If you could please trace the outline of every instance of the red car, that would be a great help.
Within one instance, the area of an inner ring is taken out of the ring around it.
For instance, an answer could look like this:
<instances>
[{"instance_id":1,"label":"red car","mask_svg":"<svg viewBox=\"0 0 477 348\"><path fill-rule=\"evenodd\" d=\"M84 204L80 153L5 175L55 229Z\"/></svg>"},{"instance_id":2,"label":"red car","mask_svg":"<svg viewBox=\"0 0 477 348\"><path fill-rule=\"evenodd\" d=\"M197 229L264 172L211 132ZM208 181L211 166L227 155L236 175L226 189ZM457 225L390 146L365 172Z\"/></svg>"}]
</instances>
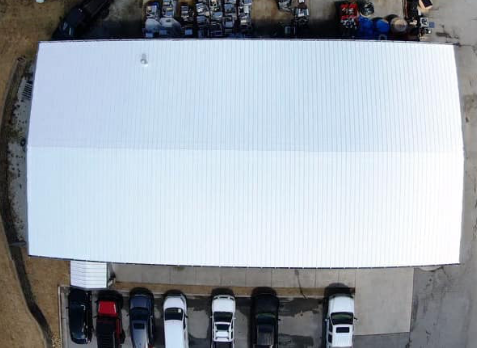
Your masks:
<instances>
[{"instance_id":1,"label":"red car","mask_svg":"<svg viewBox=\"0 0 477 348\"><path fill-rule=\"evenodd\" d=\"M102 291L98 297L98 314L96 324L96 330L97 344L98 348L119 348L124 343L125 337L125 333L122 326L121 310L123 303L122 297L119 293L111 291Z\"/></svg>"}]
</instances>

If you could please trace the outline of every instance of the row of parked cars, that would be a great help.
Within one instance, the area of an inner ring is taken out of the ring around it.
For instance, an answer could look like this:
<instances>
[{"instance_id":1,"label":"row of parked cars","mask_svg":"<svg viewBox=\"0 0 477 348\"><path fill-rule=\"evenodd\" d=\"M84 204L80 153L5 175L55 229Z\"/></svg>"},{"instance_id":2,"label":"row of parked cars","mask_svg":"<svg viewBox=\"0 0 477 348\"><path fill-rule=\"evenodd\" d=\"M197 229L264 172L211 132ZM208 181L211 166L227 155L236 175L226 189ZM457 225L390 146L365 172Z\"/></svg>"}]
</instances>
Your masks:
<instances>
[{"instance_id":1,"label":"row of parked cars","mask_svg":"<svg viewBox=\"0 0 477 348\"><path fill-rule=\"evenodd\" d=\"M98 348L118 348L124 343L126 335L123 329L121 313L123 298L119 293L112 291L103 291L98 294L97 307L96 327L93 328L92 293L81 289L71 288L68 297L69 329L71 340L77 344L88 344L92 339L94 330ZM273 348L278 346L278 330L280 301L272 289L258 289L252 294L251 315L251 331L250 338L252 347L268 347ZM157 340L156 324L154 310L154 295L146 289L135 289L130 292L129 307L130 334L132 343L135 348L152 348ZM325 321L326 329L326 348L353 346L354 300L350 294L337 294L330 297ZM235 335L236 301L234 295L227 290L212 295L211 312L211 348L234 348ZM177 291L172 291L165 294L163 304L163 312L164 340L166 348L189 348L188 329L187 300L185 295Z\"/></svg>"}]
</instances>

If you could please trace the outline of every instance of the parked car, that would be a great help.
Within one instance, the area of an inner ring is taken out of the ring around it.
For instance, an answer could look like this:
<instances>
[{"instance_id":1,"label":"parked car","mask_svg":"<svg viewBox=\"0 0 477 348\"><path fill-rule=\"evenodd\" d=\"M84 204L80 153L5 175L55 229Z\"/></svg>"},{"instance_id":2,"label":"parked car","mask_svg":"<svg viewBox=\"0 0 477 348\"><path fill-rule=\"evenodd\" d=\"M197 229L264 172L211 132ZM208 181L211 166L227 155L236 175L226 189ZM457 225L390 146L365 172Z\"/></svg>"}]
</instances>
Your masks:
<instances>
[{"instance_id":1,"label":"parked car","mask_svg":"<svg viewBox=\"0 0 477 348\"><path fill-rule=\"evenodd\" d=\"M130 306L129 313L131 337L132 343L134 348L149 348L154 345L155 337L154 301L154 297L153 294L145 289L134 289L130 295Z\"/></svg>"},{"instance_id":2,"label":"parked car","mask_svg":"<svg viewBox=\"0 0 477 348\"><path fill-rule=\"evenodd\" d=\"M77 344L86 344L91 341L93 328L92 313L91 292L76 288L71 288L68 297L68 315L70 336L72 341Z\"/></svg>"},{"instance_id":3,"label":"parked car","mask_svg":"<svg viewBox=\"0 0 477 348\"><path fill-rule=\"evenodd\" d=\"M159 2L155 1L147 2L145 9L145 16L146 18L144 24L143 33L145 38L151 38L158 37L160 28L160 24L159 24L161 9Z\"/></svg>"},{"instance_id":4,"label":"parked car","mask_svg":"<svg viewBox=\"0 0 477 348\"><path fill-rule=\"evenodd\" d=\"M271 289L264 289L255 292L252 296L251 318L252 328L251 326L252 347L266 347L273 348L278 347L278 324L279 300L277 297L275 292Z\"/></svg>"},{"instance_id":5,"label":"parked car","mask_svg":"<svg viewBox=\"0 0 477 348\"><path fill-rule=\"evenodd\" d=\"M122 309L123 301L122 297L119 293L112 291L104 291L99 293L98 298L98 311L96 323L97 348L119 348L124 343L125 337L125 333L122 326L121 307Z\"/></svg>"},{"instance_id":6,"label":"parked car","mask_svg":"<svg viewBox=\"0 0 477 348\"><path fill-rule=\"evenodd\" d=\"M165 345L166 348L189 348L188 333L187 304L185 296L181 293L172 293L167 294L165 298L163 307L164 317L164 323Z\"/></svg>"},{"instance_id":7,"label":"parked car","mask_svg":"<svg viewBox=\"0 0 477 348\"><path fill-rule=\"evenodd\" d=\"M220 294L213 297L212 302L212 341L211 348L234 348L234 330L235 318L236 304L234 296L226 294Z\"/></svg>"},{"instance_id":8,"label":"parked car","mask_svg":"<svg viewBox=\"0 0 477 348\"><path fill-rule=\"evenodd\" d=\"M175 0L163 0L162 5L162 17L170 18L174 18L176 15L177 5L177 1Z\"/></svg>"},{"instance_id":9,"label":"parked car","mask_svg":"<svg viewBox=\"0 0 477 348\"><path fill-rule=\"evenodd\" d=\"M75 39L80 37L91 25L96 20L101 13L105 17L112 0L85 0L84 2L72 8L61 22L53 34L53 39L56 40Z\"/></svg>"},{"instance_id":10,"label":"parked car","mask_svg":"<svg viewBox=\"0 0 477 348\"><path fill-rule=\"evenodd\" d=\"M348 294L337 294L329 297L327 315L325 319L326 329L326 348L344 347L351 348L353 345L354 319L354 298Z\"/></svg>"}]
</instances>

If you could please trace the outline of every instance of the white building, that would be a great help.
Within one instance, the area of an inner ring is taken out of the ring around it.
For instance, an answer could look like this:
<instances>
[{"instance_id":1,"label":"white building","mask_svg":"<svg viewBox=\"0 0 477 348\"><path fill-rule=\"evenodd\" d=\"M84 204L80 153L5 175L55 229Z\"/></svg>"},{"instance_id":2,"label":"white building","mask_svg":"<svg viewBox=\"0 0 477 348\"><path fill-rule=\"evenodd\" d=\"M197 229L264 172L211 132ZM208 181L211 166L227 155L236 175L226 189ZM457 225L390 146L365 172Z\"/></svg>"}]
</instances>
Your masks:
<instances>
[{"instance_id":1,"label":"white building","mask_svg":"<svg viewBox=\"0 0 477 348\"><path fill-rule=\"evenodd\" d=\"M243 40L140 40L130 41L41 42L38 55L28 142L28 234L30 255L79 260L152 264L266 267L381 267L459 263L463 186L464 157L456 66L453 46L394 42Z\"/></svg>"}]
</instances>

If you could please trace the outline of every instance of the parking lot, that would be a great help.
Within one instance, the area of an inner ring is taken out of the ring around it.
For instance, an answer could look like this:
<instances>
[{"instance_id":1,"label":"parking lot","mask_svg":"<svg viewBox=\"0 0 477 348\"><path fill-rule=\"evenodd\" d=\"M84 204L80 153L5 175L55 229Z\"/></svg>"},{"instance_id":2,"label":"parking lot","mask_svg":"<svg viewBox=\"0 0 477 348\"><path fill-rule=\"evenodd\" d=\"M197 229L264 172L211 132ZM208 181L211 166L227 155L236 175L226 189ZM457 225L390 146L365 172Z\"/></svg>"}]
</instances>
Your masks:
<instances>
[{"instance_id":1,"label":"parking lot","mask_svg":"<svg viewBox=\"0 0 477 348\"><path fill-rule=\"evenodd\" d=\"M279 347L320 347L322 338L323 308L323 300L318 298L280 297ZM210 309L211 299L207 296L190 296L186 294L188 301L189 335L189 342L191 347L210 347L211 332L210 323ZM235 339L236 347L249 347L249 332L250 298L237 296L236 301L237 307L235 329ZM63 347L80 347L71 341L68 329L67 296L68 288L62 287L59 292L61 309L61 326ZM155 293L156 342L155 347L164 347L162 312L163 299L161 294ZM129 293L122 291L124 306L122 310L123 328L126 333L126 339L123 347L132 347L129 329L128 307L129 303ZM93 317L97 311L96 304L97 292L93 292ZM96 340L93 336L92 342L86 347L96 347Z\"/></svg>"}]
</instances>

